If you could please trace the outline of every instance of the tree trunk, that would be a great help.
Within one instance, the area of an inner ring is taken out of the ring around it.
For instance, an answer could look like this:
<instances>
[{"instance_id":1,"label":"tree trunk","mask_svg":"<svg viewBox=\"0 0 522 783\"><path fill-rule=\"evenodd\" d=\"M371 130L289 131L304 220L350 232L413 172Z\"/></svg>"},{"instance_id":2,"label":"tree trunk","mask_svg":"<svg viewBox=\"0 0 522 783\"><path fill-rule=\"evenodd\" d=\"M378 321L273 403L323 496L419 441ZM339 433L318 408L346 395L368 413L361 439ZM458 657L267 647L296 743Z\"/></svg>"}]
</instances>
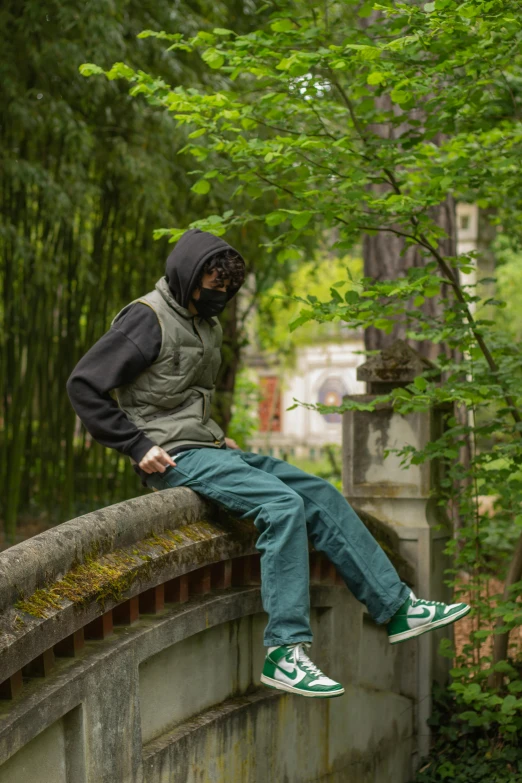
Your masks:
<instances>
[{"instance_id":1,"label":"tree trunk","mask_svg":"<svg viewBox=\"0 0 522 783\"><path fill-rule=\"evenodd\" d=\"M372 236L364 235L363 243L364 275L377 280L392 280L405 276L407 268L422 267L425 262L418 247L405 247L404 238L388 232L382 232ZM365 331L365 350L381 350L389 346L397 339L403 339L415 350L428 359L435 361L442 348L427 340L419 342L408 339L406 335L406 325L398 322L391 333L387 334L373 327L368 327ZM449 194L446 201L428 211L430 215L448 234L448 238L440 242L439 249L443 255L456 256L456 233L455 204L453 199ZM433 318L442 313L442 307L439 299L434 297L426 300L420 309ZM442 298L451 297L452 293L450 285L444 284L441 289ZM450 353L447 347L444 352Z\"/></svg>"},{"instance_id":2,"label":"tree trunk","mask_svg":"<svg viewBox=\"0 0 522 783\"><path fill-rule=\"evenodd\" d=\"M364 275L377 280L392 280L405 276L408 269L414 267L422 267L425 263L425 255L418 246L406 247L404 238L390 232L381 232L374 235L364 235L363 243ZM416 341L408 339L406 335L407 324L397 321L391 333L387 334L373 327L368 327L365 331L365 350L381 350L389 346L398 338L405 340L412 348L431 361L436 361L437 357L442 353L456 361L462 358L462 352L443 344L435 344L428 340ZM457 256L457 244L456 206L453 198L449 193L444 202L429 209L428 214L436 224L443 228L448 237L439 242L438 250L444 256ZM453 291L450 285L442 284L440 298L435 297L426 299L420 309L433 319L442 314L442 300L446 298L453 299ZM460 445L458 461L466 470L470 467L472 446L470 437L465 437ZM460 540L459 531L462 525L458 509L458 502L449 502L448 513L452 523L454 537ZM407 122L391 130L385 126L372 126L370 130L383 136L398 138L406 130ZM459 424L468 425L468 411L464 405L455 405L454 414ZM385 109L400 112L400 108L392 104L388 95L374 98ZM470 478L455 482L453 496L457 499L468 484ZM391 185L384 184L372 187L378 192L385 192L391 189ZM435 143L440 142L441 138L436 138Z\"/></svg>"},{"instance_id":3,"label":"tree trunk","mask_svg":"<svg viewBox=\"0 0 522 783\"><path fill-rule=\"evenodd\" d=\"M238 299L237 294L229 303L219 318L223 329L223 342L221 350L222 360L216 383L216 394L213 405L213 417L226 434L228 430L232 414L231 410L233 402L236 375L239 369L240 355L238 336Z\"/></svg>"}]
</instances>

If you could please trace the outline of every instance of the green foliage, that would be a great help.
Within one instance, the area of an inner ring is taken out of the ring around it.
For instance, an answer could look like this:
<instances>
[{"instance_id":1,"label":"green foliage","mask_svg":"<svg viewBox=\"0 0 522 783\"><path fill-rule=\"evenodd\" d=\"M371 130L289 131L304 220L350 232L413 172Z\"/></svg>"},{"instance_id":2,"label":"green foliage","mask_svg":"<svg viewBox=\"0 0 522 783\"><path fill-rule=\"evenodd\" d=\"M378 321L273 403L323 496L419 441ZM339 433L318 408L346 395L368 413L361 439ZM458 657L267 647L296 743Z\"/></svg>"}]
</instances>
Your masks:
<instances>
[{"instance_id":1,"label":"green foliage","mask_svg":"<svg viewBox=\"0 0 522 783\"><path fill-rule=\"evenodd\" d=\"M341 323L327 322L320 325L311 321L305 322L300 315L303 301L309 304L314 303L327 296L331 287L337 285L340 275L347 279L342 285L355 285L362 273L362 259L348 256L332 259L317 251L314 258L302 261L296 269L283 279L276 280L270 288L261 296L254 321L254 332L261 350L276 352L280 363L290 369L295 364L296 348L304 345L317 344L322 341L344 340L346 335L341 333ZM306 299L295 295L296 291L302 293L306 292Z\"/></svg>"},{"instance_id":2,"label":"green foliage","mask_svg":"<svg viewBox=\"0 0 522 783\"><path fill-rule=\"evenodd\" d=\"M2 15L0 163L2 170L0 245L2 268L0 282L0 516L12 544L21 509L48 525L128 497L140 491L127 457L96 442L78 425L66 391L66 381L77 361L109 327L111 319L122 306L151 287L162 273L169 247L160 230L154 243L153 230L162 225L183 224L217 211L229 219L229 185L209 178L208 194L190 190L196 179L205 179L192 174L194 158L174 154L187 143L189 128L178 127L174 117L158 111L156 105L130 98L117 76L155 71L155 82L192 89L201 81L219 90L224 78L208 68L198 55L185 52L176 58L166 57L154 41L135 38L144 27L164 27L174 19L179 36L191 35L199 28L232 23L243 33L262 17L250 3L219 2L178 3L175 8L165 0L146 5L135 1L107 3L96 0L82 13L71 0L4 4ZM259 241L255 228L240 242L246 257ZM111 62L118 62L109 79L83 76L101 73ZM231 228L229 238L234 245L240 237Z\"/></svg>"},{"instance_id":3,"label":"green foliage","mask_svg":"<svg viewBox=\"0 0 522 783\"><path fill-rule=\"evenodd\" d=\"M474 711L467 714L460 711L465 706L462 699L441 688L435 683L433 698L433 713L428 721L436 737L434 746L428 758L422 761L413 783L441 783L446 780L456 783L516 783L522 781L522 755L519 745L519 740L511 735L499 740L494 733L485 729L481 714L478 723L473 721ZM507 715L508 709L502 714L502 704L500 710L495 711L497 715ZM492 697L485 696L485 701L491 701Z\"/></svg>"},{"instance_id":4,"label":"green foliage","mask_svg":"<svg viewBox=\"0 0 522 783\"><path fill-rule=\"evenodd\" d=\"M228 437L232 438L242 450L248 450L248 443L251 436L259 428L258 414L261 391L247 368L243 368L237 375L234 393L234 402L232 406L232 415L228 429Z\"/></svg>"},{"instance_id":5,"label":"green foliage","mask_svg":"<svg viewBox=\"0 0 522 783\"><path fill-rule=\"evenodd\" d=\"M179 125L191 127L189 139L183 150L202 163L217 152L217 180L235 184L234 199L248 193L252 208L233 212L223 223L235 225L255 220L280 229L265 246L279 249L296 242L309 231L335 225L341 235L335 245L345 249L358 240L361 231L394 231L428 251L436 247L443 234L428 212L451 192L456 197L498 209L498 221L509 221L511 233L518 233L518 160L522 135L517 113L520 101L520 64L515 54L522 29L517 1L441 0L421 6L408 4L374 5L382 11L372 22L359 23L371 13L372 4L328 3L320 10L302 3L283 2L256 31L242 35L230 30L197 33L191 36L148 30L141 35L166 40L175 58L197 53L208 66L228 79L221 90L170 87L164 80L119 62L105 72L109 79L122 78L130 82L132 95L140 94L154 106L164 107ZM266 212L256 202L264 191L274 195L274 207ZM385 138L371 129L384 124L390 131ZM389 106L380 99L386 95L392 100ZM386 189L371 187L384 182Z\"/></svg>"},{"instance_id":6,"label":"green foliage","mask_svg":"<svg viewBox=\"0 0 522 783\"><path fill-rule=\"evenodd\" d=\"M498 329L511 335L514 340L518 341L522 340L522 313L520 307L520 298L519 293L522 288L522 248L517 246L517 242L505 234L500 234L495 243L495 255L497 263L496 278L498 297L506 302L506 306L496 313L495 322Z\"/></svg>"}]
</instances>

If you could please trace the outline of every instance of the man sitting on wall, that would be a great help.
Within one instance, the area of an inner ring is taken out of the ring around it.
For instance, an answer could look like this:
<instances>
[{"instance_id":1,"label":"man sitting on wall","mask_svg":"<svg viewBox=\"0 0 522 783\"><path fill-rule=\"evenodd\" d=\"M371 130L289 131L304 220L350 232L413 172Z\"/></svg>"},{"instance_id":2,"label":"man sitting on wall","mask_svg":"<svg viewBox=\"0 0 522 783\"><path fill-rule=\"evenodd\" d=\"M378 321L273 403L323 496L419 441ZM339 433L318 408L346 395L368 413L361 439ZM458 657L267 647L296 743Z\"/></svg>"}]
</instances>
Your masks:
<instances>
[{"instance_id":1,"label":"man sitting on wall","mask_svg":"<svg viewBox=\"0 0 522 783\"><path fill-rule=\"evenodd\" d=\"M221 358L222 327L216 317L244 284L246 266L241 254L222 239L199 229L186 230L166 261L165 275L157 281L153 290L127 304L112 318L111 327L76 365L66 384L73 408L95 440L128 456L143 485L157 490L184 485L231 511L240 519L252 518L259 534L255 547L260 551L262 603L269 619L263 636L267 650L261 680L265 685L309 697L322 698L342 695L344 686L324 675L306 655L312 641L310 619L308 540L334 564L355 597L366 605L376 624L386 624L390 643L397 643L453 622L470 612L470 606L418 599L398 575L390 560L340 492L330 483L274 457L242 451L209 415ZM115 389L117 403L108 392Z\"/></svg>"}]
</instances>

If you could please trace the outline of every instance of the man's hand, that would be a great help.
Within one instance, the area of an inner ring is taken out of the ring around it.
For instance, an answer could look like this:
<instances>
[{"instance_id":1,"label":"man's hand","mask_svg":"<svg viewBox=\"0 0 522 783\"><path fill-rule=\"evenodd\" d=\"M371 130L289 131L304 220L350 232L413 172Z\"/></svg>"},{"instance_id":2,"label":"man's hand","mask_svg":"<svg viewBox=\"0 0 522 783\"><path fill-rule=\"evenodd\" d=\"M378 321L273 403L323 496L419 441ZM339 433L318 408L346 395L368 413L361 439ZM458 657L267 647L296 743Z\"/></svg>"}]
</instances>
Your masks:
<instances>
[{"instance_id":1,"label":"man's hand","mask_svg":"<svg viewBox=\"0 0 522 783\"><path fill-rule=\"evenodd\" d=\"M163 449L159 446L153 446L144 456L138 464L141 469L148 473L158 472L162 473L166 471L166 466L176 466L176 464L171 456Z\"/></svg>"},{"instance_id":2,"label":"man's hand","mask_svg":"<svg viewBox=\"0 0 522 783\"><path fill-rule=\"evenodd\" d=\"M234 440L230 438L225 437L225 441L227 448L236 449L242 450L240 448Z\"/></svg>"}]
</instances>

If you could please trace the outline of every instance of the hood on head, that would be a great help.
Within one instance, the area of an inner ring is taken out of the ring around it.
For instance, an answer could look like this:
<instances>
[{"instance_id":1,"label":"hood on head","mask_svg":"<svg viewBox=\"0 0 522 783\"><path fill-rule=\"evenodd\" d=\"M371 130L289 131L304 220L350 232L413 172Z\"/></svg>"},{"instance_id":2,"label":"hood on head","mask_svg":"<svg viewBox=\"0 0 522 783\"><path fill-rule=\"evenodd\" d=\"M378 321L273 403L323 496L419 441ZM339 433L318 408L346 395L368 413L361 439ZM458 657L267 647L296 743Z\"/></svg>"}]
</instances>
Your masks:
<instances>
[{"instance_id":1,"label":"hood on head","mask_svg":"<svg viewBox=\"0 0 522 783\"><path fill-rule=\"evenodd\" d=\"M188 309L191 294L197 277L204 263L212 256L230 248L242 258L241 254L223 239L200 229L189 229L180 238L166 260L165 275L170 289L178 304ZM231 299L240 288L230 288L227 292L227 302Z\"/></svg>"}]
</instances>

